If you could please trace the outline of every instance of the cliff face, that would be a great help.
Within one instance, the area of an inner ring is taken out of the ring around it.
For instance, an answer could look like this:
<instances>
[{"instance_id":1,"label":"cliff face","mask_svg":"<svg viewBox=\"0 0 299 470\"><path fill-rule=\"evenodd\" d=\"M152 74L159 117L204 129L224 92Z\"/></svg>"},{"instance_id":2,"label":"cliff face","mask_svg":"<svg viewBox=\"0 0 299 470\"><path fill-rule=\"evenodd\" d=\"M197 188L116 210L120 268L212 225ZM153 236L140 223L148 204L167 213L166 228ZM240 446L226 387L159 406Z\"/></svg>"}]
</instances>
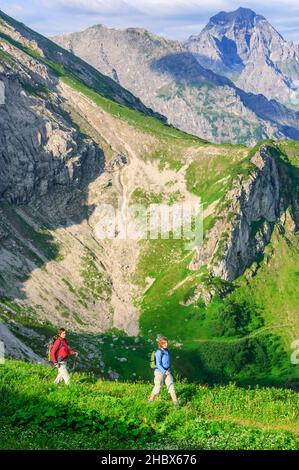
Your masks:
<instances>
[{"instance_id":1,"label":"cliff face","mask_svg":"<svg viewBox=\"0 0 299 470\"><path fill-rule=\"evenodd\" d=\"M89 164L93 165L96 174L103 165L103 154L96 146L92 140L82 136L69 120L64 119L58 96L54 96L46 103L44 97L40 97L29 94L27 90L31 88L33 93L44 85L35 82L28 74L16 76L7 66L6 71L1 73L0 77L5 87L5 104L1 107L0 120L0 158L3 163L0 170L0 200L15 203L27 203L33 198L46 195L54 185L68 186L72 184L79 185L85 176Z\"/></svg>"},{"instance_id":2,"label":"cliff face","mask_svg":"<svg viewBox=\"0 0 299 470\"><path fill-rule=\"evenodd\" d=\"M252 175L245 181L239 181L239 186L234 188L227 196L232 201L231 209L236 214L231 223L230 238L223 248L223 259L217 264L213 270L214 274L231 281L244 272L245 268L254 260L263 253L266 246L270 241L271 237L273 224L279 219L281 210L285 209L283 202L280 198L282 180L280 180L276 162L271 156L271 150L265 146L260 149L251 160L256 169ZM258 226L255 234L254 225Z\"/></svg>"},{"instance_id":3,"label":"cliff face","mask_svg":"<svg viewBox=\"0 0 299 470\"><path fill-rule=\"evenodd\" d=\"M250 160L249 175L240 175L234 182L232 187L226 195L224 202L217 211L218 219L208 236L207 240L193 260L190 266L191 269L197 269L208 263L212 274L230 282L243 273L248 266L262 255L270 241L275 223L287 224L295 232L298 227L298 206L294 197L292 181L287 177L287 168L281 165L275 154L275 149L264 144Z\"/></svg>"}]
</instances>

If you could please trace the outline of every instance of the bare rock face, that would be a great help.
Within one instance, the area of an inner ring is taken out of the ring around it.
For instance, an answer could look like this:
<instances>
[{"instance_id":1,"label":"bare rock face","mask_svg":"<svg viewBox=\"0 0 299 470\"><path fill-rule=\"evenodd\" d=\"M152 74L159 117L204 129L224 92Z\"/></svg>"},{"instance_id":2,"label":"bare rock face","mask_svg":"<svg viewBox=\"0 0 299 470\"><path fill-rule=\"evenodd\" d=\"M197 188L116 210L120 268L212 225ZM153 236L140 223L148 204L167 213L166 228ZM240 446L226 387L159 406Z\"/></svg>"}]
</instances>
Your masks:
<instances>
[{"instance_id":1,"label":"bare rock face","mask_svg":"<svg viewBox=\"0 0 299 470\"><path fill-rule=\"evenodd\" d=\"M38 363L42 364L46 364L46 362L43 358L39 356L29 347L20 341L12 332L6 324L0 323L0 341L2 341L5 346L4 352L6 357L13 358L17 360L30 360L30 362ZM34 330L29 333L34 334Z\"/></svg>"},{"instance_id":2,"label":"bare rock face","mask_svg":"<svg viewBox=\"0 0 299 470\"><path fill-rule=\"evenodd\" d=\"M239 87L247 92L251 92L256 94L261 93L269 99L275 99L289 106L296 108L298 104L299 80L299 47L286 41L263 16L257 14L246 8L240 8L233 12L222 12L212 17L208 24L198 36L192 36L183 44L191 52L201 65L230 78Z\"/></svg>"},{"instance_id":3,"label":"bare rock face","mask_svg":"<svg viewBox=\"0 0 299 470\"><path fill-rule=\"evenodd\" d=\"M233 189L229 196L235 202L234 209L238 214L232 224L231 238L224 255L224 259L214 268L214 274L229 280L233 279L243 272L245 267L258 255L263 253L265 246L269 243L272 231L271 226L271 222L275 222L278 217L280 209L280 184L278 170L274 159L270 157L268 147L264 147L252 158L252 162L257 168L256 172L250 177L248 181L242 182L239 188ZM253 236L253 223L261 223L261 230Z\"/></svg>"},{"instance_id":4,"label":"bare rock face","mask_svg":"<svg viewBox=\"0 0 299 470\"><path fill-rule=\"evenodd\" d=\"M67 186L81 183L88 165L92 162L95 168L103 167L103 158L101 152L90 139L81 137L78 130L74 128L71 122L63 118L58 97L53 97L54 101L46 104L41 98L28 94L30 85L34 91L34 81L24 74L14 77L11 70L7 69L6 73L1 73L1 79L5 86L5 104L1 106L0 121L0 199L8 202L25 203L36 197L46 195L54 185Z\"/></svg>"},{"instance_id":5,"label":"bare rock face","mask_svg":"<svg viewBox=\"0 0 299 470\"><path fill-rule=\"evenodd\" d=\"M197 269L201 266L208 263L212 274L225 280L231 281L241 274L258 256L263 254L266 246L270 241L274 224L284 213L284 219L289 221L290 217L295 230L295 222L287 211L289 201L286 196L285 187L287 181L278 168L273 149L264 144L251 160L253 168L248 177L239 176L226 197L229 205L222 213L211 232L207 241L190 265L190 269Z\"/></svg>"}]
</instances>

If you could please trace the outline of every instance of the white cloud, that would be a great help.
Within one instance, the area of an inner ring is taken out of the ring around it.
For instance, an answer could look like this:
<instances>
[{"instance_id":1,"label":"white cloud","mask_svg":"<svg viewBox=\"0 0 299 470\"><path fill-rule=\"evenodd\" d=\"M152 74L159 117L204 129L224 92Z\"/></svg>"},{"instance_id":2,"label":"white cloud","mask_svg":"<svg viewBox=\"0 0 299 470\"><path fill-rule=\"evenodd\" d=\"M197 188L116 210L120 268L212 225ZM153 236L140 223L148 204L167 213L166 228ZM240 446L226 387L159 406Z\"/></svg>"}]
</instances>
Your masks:
<instances>
[{"instance_id":1,"label":"white cloud","mask_svg":"<svg viewBox=\"0 0 299 470\"><path fill-rule=\"evenodd\" d=\"M56 7L80 12L85 12L89 11L94 13L105 14L120 14L125 11L139 12L149 15L154 15L175 14L195 12L204 12L211 11L211 9L220 10L218 9L228 8L231 2L228 0L209 0L209 2L204 2L201 0L140 0L42 0L43 5L52 9Z\"/></svg>"},{"instance_id":2,"label":"white cloud","mask_svg":"<svg viewBox=\"0 0 299 470\"><path fill-rule=\"evenodd\" d=\"M80 13L96 13L108 15L113 14L121 14L125 12L130 12L131 9L129 4L124 0L61 0L42 0L43 6L49 9L53 10L58 9L62 9L65 11L70 11Z\"/></svg>"},{"instance_id":3,"label":"white cloud","mask_svg":"<svg viewBox=\"0 0 299 470\"><path fill-rule=\"evenodd\" d=\"M183 40L192 34L198 34L211 17L221 11L232 11L241 6L250 8L266 17L273 25L279 31L288 39L299 42L299 24L295 21L299 16L299 0L273 0L269 2L261 2L261 0L0 0L2 9L12 16L45 35L52 35L64 32L78 31L98 23L113 27L143 27L166 37Z\"/></svg>"},{"instance_id":4,"label":"white cloud","mask_svg":"<svg viewBox=\"0 0 299 470\"><path fill-rule=\"evenodd\" d=\"M221 10L231 11L241 6L255 8L258 10L267 7L259 0L210 0L206 1L200 0L42 0L42 4L52 9L59 7L71 10L96 12L100 14L112 14L120 13L125 10L130 11L138 11L149 15L162 14L175 14L195 12L200 13L204 13L214 11L216 13ZM272 0L270 5L267 6L271 11L271 7L292 8L299 9L298 0Z\"/></svg>"}]
</instances>

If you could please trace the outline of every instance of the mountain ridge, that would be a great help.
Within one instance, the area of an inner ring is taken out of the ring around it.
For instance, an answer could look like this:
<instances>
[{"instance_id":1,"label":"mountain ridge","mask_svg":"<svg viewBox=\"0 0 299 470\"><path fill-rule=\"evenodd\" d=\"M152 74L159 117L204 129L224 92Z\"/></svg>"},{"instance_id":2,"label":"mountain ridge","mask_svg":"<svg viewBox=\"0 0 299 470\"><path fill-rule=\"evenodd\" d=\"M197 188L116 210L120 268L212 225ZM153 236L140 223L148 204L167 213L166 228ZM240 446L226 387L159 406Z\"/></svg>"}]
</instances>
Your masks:
<instances>
[{"instance_id":1,"label":"mountain ridge","mask_svg":"<svg viewBox=\"0 0 299 470\"><path fill-rule=\"evenodd\" d=\"M170 41L142 29L130 28L120 30L96 26L79 33L71 33L53 39L62 46L80 56L95 67L124 85L148 105L168 117L168 121L175 126L192 133L202 138L220 143L227 142L253 144L262 138L273 137L285 137L298 138L298 129L299 125L298 114L275 101L270 101L260 95L245 92L234 84L230 78L219 75L201 66L192 52L183 47L178 41Z\"/></svg>"}]
</instances>

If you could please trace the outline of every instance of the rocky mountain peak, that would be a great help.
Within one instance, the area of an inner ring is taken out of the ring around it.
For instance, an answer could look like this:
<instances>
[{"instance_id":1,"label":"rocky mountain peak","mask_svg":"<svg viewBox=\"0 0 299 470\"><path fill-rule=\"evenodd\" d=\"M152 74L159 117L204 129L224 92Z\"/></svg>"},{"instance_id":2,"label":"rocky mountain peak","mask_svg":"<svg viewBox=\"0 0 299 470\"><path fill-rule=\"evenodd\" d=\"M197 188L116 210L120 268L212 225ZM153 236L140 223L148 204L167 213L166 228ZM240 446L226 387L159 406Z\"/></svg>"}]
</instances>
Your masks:
<instances>
[{"instance_id":1,"label":"rocky mountain peak","mask_svg":"<svg viewBox=\"0 0 299 470\"><path fill-rule=\"evenodd\" d=\"M262 94L269 99L274 99L288 106L297 110L298 79L299 69L298 63L299 59L298 47L286 41L274 27L261 15L247 8L241 8L232 12L221 12L211 18L208 24L198 36L192 36L183 44L202 66L209 69L218 74L224 75L229 78L240 88L250 93ZM262 75L263 80L259 80Z\"/></svg>"},{"instance_id":2,"label":"rocky mountain peak","mask_svg":"<svg viewBox=\"0 0 299 470\"><path fill-rule=\"evenodd\" d=\"M241 7L233 12L225 12L223 11L213 16L210 20L205 30L208 30L216 27L223 26L229 26L233 25L243 28L250 29L256 26L257 23L261 21L266 21L262 15L256 14L253 10L246 8Z\"/></svg>"}]
</instances>

